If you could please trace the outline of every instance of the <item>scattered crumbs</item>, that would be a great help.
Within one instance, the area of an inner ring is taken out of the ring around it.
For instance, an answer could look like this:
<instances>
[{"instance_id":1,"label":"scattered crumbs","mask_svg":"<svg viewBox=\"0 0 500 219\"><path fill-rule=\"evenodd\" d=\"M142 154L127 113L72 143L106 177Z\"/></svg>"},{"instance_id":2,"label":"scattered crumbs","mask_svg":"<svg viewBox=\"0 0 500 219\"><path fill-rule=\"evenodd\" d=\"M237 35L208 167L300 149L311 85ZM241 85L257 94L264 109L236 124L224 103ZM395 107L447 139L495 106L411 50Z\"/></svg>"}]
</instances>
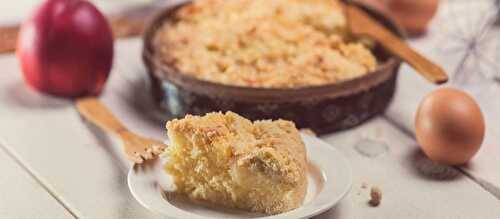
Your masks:
<instances>
[{"instance_id":1,"label":"scattered crumbs","mask_svg":"<svg viewBox=\"0 0 500 219\"><path fill-rule=\"evenodd\" d=\"M375 207L379 206L382 198L382 193L380 189L381 188L376 187L372 187L370 192L370 196L371 198L369 202L368 202L370 206Z\"/></svg>"},{"instance_id":2,"label":"scattered crumbs","mask_svg":"<svg viewBox=\"0 0 500 219\"><path fill-rule=\"evenodd\" d=\"M362 182L361 187L362 189L366 189L367 187L367 183L366 182Z\"/></svg>"},{"instance_id":3,"label":"scattered crumbs","mask_svg":"<svg viewBox=\"0 0 500 219\"><path fill-rule=\"evenodd\" d=\"M300 132L307 135L316 137L318 135L311 129L307 128L304 128L300 129Z\"/></svg>"}]
</instances>

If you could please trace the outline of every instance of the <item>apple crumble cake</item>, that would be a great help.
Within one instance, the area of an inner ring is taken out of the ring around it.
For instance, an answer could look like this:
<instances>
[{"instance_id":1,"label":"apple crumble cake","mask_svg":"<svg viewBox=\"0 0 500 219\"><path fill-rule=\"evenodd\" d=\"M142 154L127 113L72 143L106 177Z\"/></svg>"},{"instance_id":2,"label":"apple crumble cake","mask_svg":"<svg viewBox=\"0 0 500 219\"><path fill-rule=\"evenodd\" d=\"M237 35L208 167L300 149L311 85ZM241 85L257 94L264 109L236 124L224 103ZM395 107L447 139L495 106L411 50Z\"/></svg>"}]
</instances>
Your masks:
<instances>
[{"instance_id":1,"label":"apple crumble cake","mask_svg":"<svg viewBox=\"0 0 500 219\"><path fill-rule=\"evenodd\" d=\"M180 120L173 120L167 123L168 135L171 143L164 155L167 159L165 168L168 173L173 176L178 193L187 195L191 199L222 206L270 214L277 214L299 207L302 203L305 196L307 186L306 169L306 150L298 131L292 122L282 120L272 121L268 120L252 122L232 112L224 113L210 113L202 117L189 115Z\"/></svg>"},{"instance_id":2,"label":"apple crumble cake","mask_svg":"<svg viewBox=\"0 0 500 219\"><path fill-rule=\"evenodd\" d=\"M174 17L162 26L156 40L160 46L160 54L165 62L176 68L179 72L203 80L235 86L269 88L295 88L327 84L359 77L375 69L377 60L368 47L359 40L349 37L345 18L339 2L334 0L196 0L176 10Z\"/></svg>"}]
</instances>

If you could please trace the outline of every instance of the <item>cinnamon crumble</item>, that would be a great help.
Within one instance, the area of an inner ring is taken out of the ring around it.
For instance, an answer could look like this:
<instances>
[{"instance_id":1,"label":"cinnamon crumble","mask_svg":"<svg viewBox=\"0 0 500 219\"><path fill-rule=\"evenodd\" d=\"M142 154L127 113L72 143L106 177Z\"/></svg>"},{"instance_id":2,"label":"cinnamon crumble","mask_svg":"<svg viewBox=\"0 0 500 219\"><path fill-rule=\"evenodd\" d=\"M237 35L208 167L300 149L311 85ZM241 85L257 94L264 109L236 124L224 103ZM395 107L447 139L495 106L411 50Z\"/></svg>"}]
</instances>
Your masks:
<instances>
[{"instance_id":1,"label":"cinnamon crumble","mask_svg":"<svg viewBox=\"0 0 500 219\"><path fill-rule=\"evenodd\" d=\"M346 20L338 2L334 0L231 0L196 0L177 11L173 19L163 26L156 39L161 45L160 52L165 61L172 65L182 73L207 81L237 86L271 88L293 88L322 85L359 77L375 69L377 60L366 45L349 37L346 28Z\"/></svg>"}]
</instances>

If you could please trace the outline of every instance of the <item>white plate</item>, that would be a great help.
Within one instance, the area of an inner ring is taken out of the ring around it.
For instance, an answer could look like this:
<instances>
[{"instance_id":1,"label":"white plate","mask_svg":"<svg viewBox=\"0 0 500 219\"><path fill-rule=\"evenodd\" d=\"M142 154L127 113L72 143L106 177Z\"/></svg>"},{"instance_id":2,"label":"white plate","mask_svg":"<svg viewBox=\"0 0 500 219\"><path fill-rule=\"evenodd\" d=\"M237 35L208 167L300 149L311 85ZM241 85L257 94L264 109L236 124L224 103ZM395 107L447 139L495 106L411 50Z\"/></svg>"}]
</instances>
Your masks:
<instances>
[{"instance_id":1,"label":"white plate","mask_svg":"<svg viewBox=\"0 0 500 219\"><path fill-rule=\"evenodd\" d=\"M329 209L342 199L351 188L352 178L351 167L343 154L338 151L332 146L324 142L318 138L302 135L304 141L307 149L309 163L308 180L308 187L306 197L302 206L294 210L284 213L272 216L257 214L236 210L210 208L201 206L182 199L171 197L165 194L161 188L167 189L172 188L173 183L170 176L165 173L162 169L163 165L161 161L154 161L146 165L136 165L129 171L128 178L129 189L133 195L142 205L150 210L171 218L178 218L182 219L186 218L195 219L220 218L255 218L268 219L291 218L308 218L321 213Z\"/></svg>"}]
</instances>

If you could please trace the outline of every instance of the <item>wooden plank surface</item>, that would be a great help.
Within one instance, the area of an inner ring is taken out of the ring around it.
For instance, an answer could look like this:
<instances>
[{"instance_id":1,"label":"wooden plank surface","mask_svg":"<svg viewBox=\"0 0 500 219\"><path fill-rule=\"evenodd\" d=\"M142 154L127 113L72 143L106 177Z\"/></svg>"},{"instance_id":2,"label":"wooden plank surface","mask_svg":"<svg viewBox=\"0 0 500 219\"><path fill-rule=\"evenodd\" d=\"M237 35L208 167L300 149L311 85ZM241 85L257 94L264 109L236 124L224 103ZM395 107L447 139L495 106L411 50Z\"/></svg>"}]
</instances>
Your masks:
<instances>
[{"instance_id":1,"label":"wooden plank surface","mask_svg":"<svg viewBox=\"0 0 500 219\"><path fill-rule=\"evenodd\" d=\"M32 91L23 84L14 56L0 56L0 63L4 73L0 75L0 122L0 137L9 149L15 152L29 169L38 175L41 182L62 200L76 216L86 218L154 218L158 217L139 205L131 196L126 185L125 174L130 164L123 159L119 144L91 126L85 124L74 109L71 102L43 96ZM403 133L387 123L383 118L379 118L357 129L326 137L327 141L347 154L353 164L356 178L352 192L337 208L319 217L326 218L369 218L439 218L444 215L459 216L470 216L479 215L483 218L494 218L491 213L499 214L498 201L474 182L461 174L452 180L433 180L421 175L412 161L416 150L415 142ZM115 67L102 99L130 128L144 135L159 138L164 138L163 124L154 111L147 93L137 91L146 89L145 71L140 58L141 43L140 38L118 42L117 47ZM378 136L388 142L389 153L373 158L364 157L354 150L355 144L364 136ZM378 208L371 208L366 205L367 197L367 190L359 190L362 182L380 187L384 193L383 204ZM475 206L480 201L480 206L468 209L467 206Z\"/></svg>"},{"instance_id":2,"label":"wooden plank surface","mask_svg":"<svg viewBox=\"0 0 500 219\"><path fill-rule=\"evenodd\" d=\"M75 218L55 199L27 172L5 151L3 146L0 144L0 218L6 218L29 219L33 218L46 219L60 219Z\"/></svg>"},{"instance_id":3,"label":"wooden plank surface","mask_svg":"<svg viewBox=\"0 0 500 219\"><path fill-rule=\"evenodd\" d=\"M405 132L412 133L413 115L419 100L428 92L435 88L427 83L407 67L403 67L398 81L399 87L394 103L387 112L387 119L379 118L357 129L326 137L327 141L351 157L355 173L355 183L351 192L338 206L317 218L498 218L499 201L491 193L500 198L500 160L498 156L500 152L500 125L494 121L499 121L500 101L496 101L500 92L497 85L492 82L478 86L465 87L482 101L482 107L486 115L488 133L483 147L476 158L468 165L461 168L469 177L460 174L450 178L455 172L448 169L431 165L418 153L416 143ZM76 216L82 218L161 218L145 209L134 200L126 186L125 175L129 165L122 156L119 143L92 127L82 122L70 102L39 95L24 86L13 54L0 56L1 75L0 79L0 141L33 173L35 178L52 193ZM115 66L103 99L133 130L152 137L163 138L162 122L157 112L151 109L151 103L147 94L135 91L148 86L144 79L144 70L140 57L140 39L119 41L117 48ZM0 186L13 184L7 179L16 178L15 189L6 190L7 186L0 187L0 218L72 218L48 193L44 196L44 190L32 186L36 181L1 155L0 150L1 171L4 167L5 179L0 181ZM452 54L444 53L440 48L449 42L443 34L442 21L435 20L427 38L412 40L412 45L451 72L459 61L461 53ZM389 151L381 156L367 157L356 150L356 146L366 135L387 142ZM383 194L382 206L376 208L367 207L368 189L361 189L362 183L379 186ZM19 209L17 204L29 199L30 209ZM28 6L38 0L19 0ZM2 7L0 11L16 9ZM22 195L22 190L27 191L27 195ZM488 46L491 51L496 46ZM15 199L10 198L19 193ZM478 185L483 186L489 193Z\"/></svg>"},{"instance_id":4,"label":"wooden plank surface","mask_svg":"<svg viewBox=\"0 0 500 219\"><path fill-rule=\"evenodd\" d=\"M462 66L458 66L464 56L468 45L464 43L462 38L457 38L456 34L465 33L462 37L470 37L486 21L486 17L491 17L494 9L493 1L486 0L484 1L453 1L442 6L438 16L433 22L426 37L410 41L412 46L445 68L453 79L447 86L457 87L466 91L478 101L485 117L486 125L486 133L485 140L480 150L473 160L460 168L489 191L494 194L500 199L500 114L500 84L493 79L493 77L500 77L500 65L491 66L488 60L499 60L499 44L500 28L494 28L480 41L477 53L482 57L473 57L471 62ZM401 68L397 91L393 103L387 112L387 117L409 133L414 133L414 116L419 103L427 94L438 87L428 83L423 79L412 69L405 65ZM465 76L470 79L462 81L452 75L458 69L462 69ZM453 16L467 11L467 16Z\"/></svg>"},{"instance_id":5,"label":"wooden plank surface","mask_svg":"<svg viewBox=\"0 0 500 219\"><path fill-rule=\"evenodd\" d=\"M15 153L24 164L39 177L39 181L43 184L66 205L71 212L80 218L160 218L141 206L130 194L126 181L126 176L129 164L123 160L119 149L119 145L92 127L83 122L74 108L71 102L42 96L24 86L14 56L2 56L0 62L4 72L0 76L0 138L7 148Z\"/></svg>"},{"instance_id":6,"label":"wooden plank surface","mask_svg":"<svg viewBox=\"0 0 500 219\"><path fill-rule=\"evenodd\" d=\"M374 219L399 218L452 218L456 219L463 218L497 218L500 213L499 203L497 199L470 179L462 174L459 170L436 165L429 161L421 152L413 139L399 130L383 118L377 118L355 129L323 137L325 140L348 156L353 168L354 183L351 191L338 207L316 218L319 219L344 218L370 218ZM382 192L382 200L380 206L372 207L368 205L370 189L373 186L379 187Z\"/></svg>"}]
</instances>

